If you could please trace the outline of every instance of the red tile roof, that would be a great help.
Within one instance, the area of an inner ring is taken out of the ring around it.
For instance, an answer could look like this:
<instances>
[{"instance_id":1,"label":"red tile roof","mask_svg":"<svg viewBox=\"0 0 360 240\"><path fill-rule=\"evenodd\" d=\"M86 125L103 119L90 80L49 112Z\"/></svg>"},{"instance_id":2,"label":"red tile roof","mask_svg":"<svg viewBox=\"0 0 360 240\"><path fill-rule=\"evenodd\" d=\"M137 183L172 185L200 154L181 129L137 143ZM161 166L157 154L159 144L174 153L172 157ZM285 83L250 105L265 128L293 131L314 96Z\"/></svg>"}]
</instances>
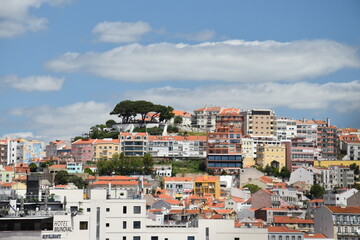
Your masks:
<instances>
[{"instance_id":1,"label":"red tile roof","mask_svg":"<svg viewBox=\"0 0 360 240\"><path fill-rule=\"evenodd\" d=\"M180 205L181 203L181 202L175 199L161 199L172 205Z\"/></svg>"},{"instance_id":2,"label":"red tile roof","mask_svg":"<svg viewBox=\"0 0 360 240\"><path fill-rule=\"evenodd\" d=\"M53 165L48 168L66 168L66 165Z\"/></svg>"},{"instance_id":3,"label":"red tile roof","mask_svg":"<svg viewBox=\"0 0 360 240\"><path fill-rule=\"evenodd\" d=\"M205 175L207 176L198 176L195 178L195 182L215 182L219 181L219 177L217 176L209 176Z\"/></svg>"},{"instance_id":4,"label":"red tile roof","mask_svg":"<svg viewBox=\"0 0 360 240\"><path fill-rule=\"evenodd\" d=\"M195 180L191 177L164 177L164 181L167 182L192 182Z\"/></svg>"},{"instance_id":5,"label":"red tile roof","mask_svg":"<svg viewBox=\"0 0 360 240\"><path fill-rule=\"evenodd\" d=\"M273 221L274 223L295 224L314 224L314 220L310 219L302 219L297 217L279 216L275 216L273 217Z\"/></svg>"},{"instance_id":6,"label":"red tile roof","mask_svg":"<svg viewBox=\"0 0 360 240\"><path fill-rule=\"evenodd\" d=\"M360 214L360 207L348 207L332 206L326 206L331 212L336 213L345 213Z\"/></svg>"},{"instance_id":7,"label":"red tile roof","mask_svg":"<svg viewBox=\"0 0 360 240\"><path fill-rule=\"evenodd\" d=\"M298 230L295 230L287 228L288 227L281 226L277 226L275 227L270 227L268 228L268 232L277 233L293 232L293 233L297 232L298 233L302 233Z\"/></svg>"},{"instance_id":8,"label":"red tile roof","mask_svg":"<svg viewBox=\"0 0 360 240\"><path fill-rule=\"evenodd\" d=\"M93 185L109 185L111 182L111 185L137 185L140 183L137 181L96 181L98 182L94 182Z\"/></svg>"},{"instance_id":9,"label":"red tile roof","mask_svg":"<svg viewBox=\"0 0 360 240\"><path fill-rule=\"evenodd\" d=\"M191 117L191 113L190 113L183 111L179 111L175 110L171 112L174 113L175 116L178 116Z\"/></svg>"},{"instance_id":10,"label":"red tile roof","mask_svg":"<svg viewBox=\"0 0 360 240\"><path fill-rule=\"evenodd\" d=\"M269 177L265 176L263 176L259 178L259 180L265 183L273 183L273 179Z\"/></svg>"},{"instance_id":11,"label":"red tile roof","mask_svg":"<svg viewBox=\"0 0 360 240\"><path fill-rule=\"evenodd\" d=\"M304 234L304 238L320 238L318 239L324 238L328 238L323 234L319 233L315 233L313 234Z\"/></svg>"}]
</instances>

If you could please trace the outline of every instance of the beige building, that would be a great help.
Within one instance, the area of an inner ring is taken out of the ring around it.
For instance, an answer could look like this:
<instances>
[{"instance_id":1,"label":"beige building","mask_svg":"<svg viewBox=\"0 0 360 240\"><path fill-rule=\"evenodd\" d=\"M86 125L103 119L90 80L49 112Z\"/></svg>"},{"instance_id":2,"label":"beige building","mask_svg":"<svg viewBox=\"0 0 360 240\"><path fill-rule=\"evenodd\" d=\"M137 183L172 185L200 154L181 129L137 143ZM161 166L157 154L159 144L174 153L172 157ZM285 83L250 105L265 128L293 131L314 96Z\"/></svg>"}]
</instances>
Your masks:
<instances>
[{"instance_id":1,"label":"beige building","mask_svg":"<svg viewBox=\"0 0 360 240\"><path fill-rule=\"evenodd\" d=\"M257 151L256 164L261 167L265 167L267 165L275 167L280 169L285 166L286 166L286 147L282 144L273 144L275 145L269 144L262 144L257 146Z\"/></svg>"},{"instance_id":2,"label":"beige building","mask_svg":"<svg viewBox=\"0 0 360 240\"><path fill-rule=\"evenodd\" d=\"M94 155L93 158L96 159L96 160L101 158L102 157L110 158L116 153L120 153L120 144L119 139L110 139L107 138L103 139L98 139L93 145L93 151Z\"/></svg>"},{"instance_id":3,"label":"beige building","mask_svg":"<svg viewBox=\"0 0 360 240\"><path fill-rule=\"evenodd\" d=\"M276 119L275 112L271 110L267 109L254 109L242 113L244 116L244 133L245 135L249 135L253 137L276 137Z\"/></svg>"},{"instance_id":4,"label":"beige building","mask_svg":"<svg viewBox=\"0 0 360 240\"><path fill-rule=\"evenodd\" d=\"M254 142L254 139L250 138L242 138L241 142L242 144L242 151L243 163L243 167L250 167L255 165L256 151L256 146Z\"/></svg>"}]
</instances>

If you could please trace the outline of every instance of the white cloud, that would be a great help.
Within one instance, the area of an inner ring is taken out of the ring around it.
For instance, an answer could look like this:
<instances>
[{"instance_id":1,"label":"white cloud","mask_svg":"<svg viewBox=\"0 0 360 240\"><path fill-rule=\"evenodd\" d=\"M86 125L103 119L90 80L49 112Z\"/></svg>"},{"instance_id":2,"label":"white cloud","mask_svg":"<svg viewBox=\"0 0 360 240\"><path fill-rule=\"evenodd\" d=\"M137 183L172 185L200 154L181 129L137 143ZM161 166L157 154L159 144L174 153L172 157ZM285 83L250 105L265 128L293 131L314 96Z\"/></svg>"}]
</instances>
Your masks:
<instances>
[{"instance_id":1,"label":"white cloud","mask_svg":"<svg viewBox=\"0 0 360 240\"><path fill-rule=\"evenodd\" d=\"M277 81L298 80L317 77L331 73L344 68L353 67L360 67L360 61L358 56L357 49L334 41L323 40L284 42L267 41L261 42L257 41L249 42L237 40L220 42L208 42L193 45L183 44L161 43L146 45L132 44L115 48L106 52L99 53L95 52L90 52L83 54L70 52L63 55L46 63L47 68L55 71L74 72L84 72L116 80L141 82L150 81L185 80L196 80L201 81L216 80L232 82Z\"/></svg>"},{"instance_id":2,"label":"white cloud","mask_svg":"<svg viewBox=\"0 0 360 240\"><path fill-rule=\"evenodd\" d=\"M58 107L50 106L43 106L28 108L15 108L10 111L10 115L28 117L28 122L29 130L33 132L47 140L60 139L68 139L88 132L91 126L103 123L110 119L118 120L109 114L114 107L104 103L100 103L92 101L88 102L79 102L72 104Z\"/></svg>"},{"instance_id":3,"label":"white cloud","mask_svg":"<svg viewBox=\"0 0 360 240\"><path fill-rule=\"evenodd\" d=\"M30 14L30 9L39 8L46 3L53 6L57 6L65 4L70 2L73 0L0 0L0 38L10 38L21 34L27 31L38 31L46 29L46 25L48 21L46 18L37 17Z\"/></svg>"},{"instance_id":4,"label":"white cloud","mask_svg":"<svg viewBox=\"0 0 360 240\"><path fill-rule=\"evenodd\" d=\"M98 36L97 40L103 42L122 43L126 43L138 41L143 35L151 31L151 27L148 23L144 22L103 22L97 24L92 31L92 32Z\"/></svg>"},{"instance_id":5,"label":"white cloud","mask_svg":"<svg viewBox=\"0 0 360 240\"><path fill-rule=\"evenodd\" d=\"M353 81L342 83L331 83L319 84L302 82L285 84L277 83L234 84L224 85L217 85L202 87L191 89L167 87L150 89L145 91L136 91L128 92L122 96L125 99L145 99L156 103L170 105L180 110L191 111L197 108L207 105L230 107L238 107L242 109L263 108L287 107L291 109L314 110L322 110L324 109L335 110L339 112L347 112L360 109L360 81Z\"/></svg>"},{"instance_id":6,"label":"white cloud","mask_svg":"<svg viewBox=\"0 0 360 240\"><path fill-rule=\"evenodd\" d=\"M6 87L6 86L19 90L28 92L37 91L57 91L61 90L64 80L63 78L56 78L49 76L32 76L24 78L20 78L15 75L10 75L0 78L0 83Z\"/></svg>"},{"instance_id":7,"label":"white cloud","mask_svg":"<svg viewBox=\"0 0 360 240\"><path fill-rule=\"evenodd\" d=\"M29 139L40 138L38 137L42 138L39 136L33 136L35 135L31 132L17 132L13 133L9 133L5 134L1 137L0 138L1 139L6 139L8 137L12 139L21 138Z\"/></svg>"},{"instance_id":8,"label":"white cloud","mask_svg":"<svg viewBox=\"0 0 360 240\"><path fill-rule=\"evenodd\" d=\"M180 33L176 35L178 38L182 38L186 40L193 41L201 42L210 40L214 38L216 34L215 35L215 31L211 30L205 30L198 32L194 33L190 33L184 34L185 33Z\"/></svg>"}]
</instances>

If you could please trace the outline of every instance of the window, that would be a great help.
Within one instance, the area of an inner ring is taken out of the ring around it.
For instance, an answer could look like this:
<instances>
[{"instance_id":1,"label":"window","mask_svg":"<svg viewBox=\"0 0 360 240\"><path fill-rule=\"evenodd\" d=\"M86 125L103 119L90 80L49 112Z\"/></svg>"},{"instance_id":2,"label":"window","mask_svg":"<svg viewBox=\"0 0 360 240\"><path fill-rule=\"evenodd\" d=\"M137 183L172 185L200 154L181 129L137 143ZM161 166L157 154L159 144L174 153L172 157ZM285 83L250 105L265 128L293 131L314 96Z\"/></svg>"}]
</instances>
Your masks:
<instances>
[{"instance_id":1,"label":"window","mask_svg":"<svg viewBox=\"0 0 360 240\"><path fill-rule=\"evenodd\" d=\"M134 221L133 224L133 228L136 229L140 229L141 225L141 222L139 221Z\"/></svg>"},{"instance_id":2,"label":"window","mask_svg":"<svg viewBox=\"0 0 360 240\"><path fill-rule=\"evenodd\" d=\"M108 223L106 223L106 227L109 227L111 225Z\"/></svg>"},{"instance_id":3,"label":"window","mask_svg":"<svg viewBox=\"0 0 360 240\"><path fill-rule=\"evenodd\" d=\"M127 212L127 206L123 206L123 214L126 214Z\"/></svg>"},{"instance_id":4,"label":"window","mask_svg":"<svg viewBox=\"0 0 360 240\"><path fill-rule=\"evenodd\" d=\"M237 237L235 238L233 239L235 240L239 240L241 239Z\"/></svg>"},{"instance_id":5,"label":"window","mask_svg":"<svg viewBox=\"0 0 360 240\"><path fill-rule=\"evenodd\" d=\"M151 236L151 240L158 240L158 236Z\"/></svg>"},{"instance_id":6,"label":"window","mask_svg":"<svg viewBox=\"0 0 360 240\"><path fill-rule=\"evenodd\" d=\"M88 228L88 222L86 221L80 221L79 230L87 230Z\"/></svg>"},{"instance_id":7,"label":"window","mask_svg":"<svg viewBox=\"0 0 360 240\"><path fill-rule=\"evenodd\" d=\"M123 229L126 229L127 227L127 222L125 221L123 221Z\"/></svg>"},{"instance_id":8,"label":"window","mask_svg":"<svg viewBox=\"0 0 360 240\"><path fill-rule=\"evenodd\" d=\"M110 212L110 208L106 208L106 212Z\"/></svg>"},{"instance_id":9,"label":"window","mask_svg":"<svg viewBox=\"0 0 360 240\"><path fill-rule=\"evenodd\" d=\"M140 236L135 236L134 235L133 240L140 240L141 239Z\"/></svg>"},{"instance_id":10,"label":"window","mask_svg":"<svg viewBox=\"0 0 360 240\"><path fill-rule=\"evenodd\" d=\"M134 214L140 214L141 212L141 206L134 206Z\"/></svg>"},{"instance_id":11,"label":"window","mask_svg":"<svg viewBox=\"0 0 360 240\"><path fill-rule=\"evenodd\" d=\"M195 237L193 236L189 236L188 235L187 240L195 240Z\"/></svg>"},{"instance_id":12,"label":"window","mask_svg":"<svg viewBox=\"0 0 360 240\"><path fill-rule=\"evenodd\" d=\"M124 237L121 239L126 240L126 236L122 236Z\"/></svg>"}]
</instances>

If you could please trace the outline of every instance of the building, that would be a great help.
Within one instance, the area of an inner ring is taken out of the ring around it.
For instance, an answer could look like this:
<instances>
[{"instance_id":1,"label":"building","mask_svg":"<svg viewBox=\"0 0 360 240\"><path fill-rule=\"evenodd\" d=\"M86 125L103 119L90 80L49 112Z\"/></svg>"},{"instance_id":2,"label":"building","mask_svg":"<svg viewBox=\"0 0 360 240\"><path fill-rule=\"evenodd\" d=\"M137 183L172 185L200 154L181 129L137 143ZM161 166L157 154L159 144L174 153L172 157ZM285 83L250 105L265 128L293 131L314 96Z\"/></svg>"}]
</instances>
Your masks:
<instances>
[{"instance_id":1,"label":"building","mask_svg":"<svg viewBox=\"0 0 360 240\"><path fill-rule=\"evenodd\" d=\"M330 125L330 120L328 119L327 118L327 122L323 121L314 121L318 124L317 131L317 145L318 155L319 153L318 159L329 160L336 160L338 152L337 147L337 128L335 127Z\"/></svg>"},{"instance_id":2,"label":"building","mask_svg":"<svg viewBox=\"0 0 360 240\"><path fill-rule=\"evenodd\" d=\"M354 185L354 171L352 170L349 169L351 168L344 166L329 166L329 168L333 177L333 181L336 185L336 187L337 187L344 188L342 187L348 188L352 188Z\"/></svg>"},{"instance_id":3,"label":"building","mask_svg":"<svg viewBox=\"0 0 360 240\"><path fill-rule=\"evenodd\" d=\"M259 209L260 208L279 208L280 206L280 196L274 192L266 189L261 189L256 192L252 194L251 208Z\"/></svg>"},{"instance_id":4,"label":"building","mask_svg":"<svg viewBox=\"0 0 360 240\"><path fill-rule=\"evenodd\" d=\"M69 174L76 173L83 173L83 163L81 162L67 162L66 165L66 170Z\"/></svg>"},{"instance_id":5,"label":"building","mask_svg":"<svg viewBox=\"0 0 360 240\"><path fill-rule=\"evenodd\" d=\"M181 126L190 127L191 125L191 113L183 111L179 111L175 110L171 112L174 114L174 118L173 118L169 120L170 125L171 124L175 124L174 121L175 116L176 118L177 116L181 117L182 121L180 125Z\"/></svg>"},{"instance_id":6,"label":"building","mask_svg":"<svg viewBox=\"0 0 360 240\"><path fill-rule=\"evenodd\" d=\"M243 137L241 141L242 145L242 151L243 163L243 167L250 167L255 165L257 163L255 162L256 156L256 146L254 142L254 139L247 137Z\"/></svg>"},{"instance_id":7,"label":"building","mask_svg":"<svg viewBox=\"0 0 360 240\"><path fill-rule=\"evenodd\" d=\"M22 138L18 139L11 139L7 138L7 165L11 165L15 164L20 163L30 164L33 161L37 159L43 159L45 156L45 144L42 142L35 140L27 140Z\"/></svg>"},{"instance_id":8,"label":"building","mask_svg":"<svg viewBox=\"0 0 360 240\"><path fill-rule=\"evenodd\" d=\"M316 143L317 139L317 128L318 124L314 122L316 121L310 120L309 121L304 119L302 120L297 120L296 122L296 126L297 132L296 137L299 138L306 139L306 141L311 141L315 143Z\"/></svg>"},{"instance_id":9,"label":"building","mask_svg":"<svg viewBox=\"0 0 360 240\"><path fill-rule=\"evenodd\" d=\"M155 175L159 176L163 176L170 177L172 174L172 165L154 165L153 167Z\"/></svg>"},{"instance_id":10,"label":"building","mask_svg":"<svg viewBox=\"0 0 360 240\"><path fill-rule=\"evenodd\" d=\"M207 140L206 136L149 136L148 147L148 151L153 157L160 158L206 158L206 150Z\"/></svg>"},{"instance_id":11,"label":"building","mask_svg":"<svg viewBox=\"0 0 360 240\"><path fill-rule=\"evenodd\" d=\"M222 108L220 107L207 107L206 105L206 107L195 110L194 109L194 114L191 115L191 125L193 128L197 128L208 131L212 131L215 130L216 122L216 117L220 112Z\"/></svg>"},{"instance_id":12,"label":"building","mask_svg":"<svg viewBox=\"0 0 360 240\"><path fill-rule=\"evenodd\" d=\"M168 190L172 190L174 195L177 197L182 198L184 194L185 195L188 195L193 192L194 184L194 179L191 177L164 177L164 189Z\"/></svg>"},{"instance_id":13,"label":"building","mask_svg":"<svg viewBox=\"0 0 360 240\"><path fill-rule=\"evenodd\" d=\"M71 152L76 162L80 162L93 161L94 159L94 151L93 146L97 139L80 139L72 143L71 148L72 146Z\"/></svg>"},{"instance_id":14,"label":"building","mask_svg":"<svg viewBox=\"0 0 360 240\"><path fill-rule=\"evenodd\" d=\"M277 168L281 169L281 168L286 166L286 149L285 145L281 144L261 144L257 146L257 150L256 154L257 154L256 160L256 164L259 166L264 168L268 165Z\"/></svg>"},{"instance_id":15,"label":"building","mask_svg":"<svg viewBox=\"0 0 360 240\"><path fill-rule=\"evenodd\" d=\"M253 137L276 137L276 116L274 111L267 109L253 109L255 110L250 110L240 113L245 116L244 117L244 135L249 135Z\"/></svg>"},{"instance_id":16,"label":"building","mask_svg":"<svg viewBox=\"0 0 360 240\"><path fill-rule=\"evenodd\" d=\"M276 118L276 131L277 139L281 141L282 140L290 140L295 137L296 137L297 131L296 120L284 117L280 117Z\"/></svg>"},{"instance_id":17,"label":"building","mask_svg":"<svg viewBox=\"0 0 360 240\"><path fill-rule=\"evenodd\" d=\"M264 174L264 173L260 171L255 168L242 168L244 169L240 169L239 174L239 186L241 187L250 181L254 179L257 179L265 175Z\"/></svg>"},{"instance_id":18,"label":"building","mask_svg":"<svg viewBox=\"0 0 360 240\"><path fill-rule=\"evenodd\" d=\"M351 135L343 135L339 136L340 144L340 149L342 154L345 154L343 160L360 160L360 140L358 135L353 134Z\"/></svg>"},{"instance_id":19,"label":"building","mask_svg":"<svg viewBox=\"0 0 360 240\"><path fill-rule=\"evenodd\" d=\"M269 227L268 229L269 235L268 233L269 238L267 239L272 240L303 240L304 238L304 233L298 230L290 229L284 226L276 226L272 227Z\"/></svg>"},{"instance_id":20,"label":"building","mask_svg":"<svg viewBox=\"0 0 360 240\"><path fill-rule=\"evenodd\" d=\"M310 170L312 169L307 169L303 167L300 167L298 168L292 172L291 173L289 181L289 184L292 184L296 182L301 181L305 182L307 184L313 185L314 183L314 172Z\"/></svg>"},{"instance_id":21,"label":"building","mask_svg":"<svg viewBox=\"0 0 360 240\"><path fill-rule=\"evenodd\" d=\"M304 219L296 217L282 216L276 216L274 217L273 218L273 225L276 226L282 226L286 227L290 229L298 230L304 232L314 232L314 220L312 219Z\"/></svg>"},{"instance_id":22,"label":"building","mask_svg":"<svg viewBox=\"0 0 360 240\"><path fill-rule=\"evenodd\" d=\"M8 148L7 141L5 140L0 140L0 165L6 165L7 163L7 146Z\"/></svg>"},{"instance_id":23,"label":"building","mask_svg":"<svg viewBox=\"0 0 360 240\"><path fill-rule=\"evenodd\" d=\"M215 176L210 176L206 175L204 176L199 176L195 178L194 183L194 194L203 196L203 195L207 194L211 194L212 195L216 198L219 198L220 196L220 190L219 177Z\"/></svg>"},{"instance_id":24,"label":"building","mask_svg":"<svg viewBox=\"0 0 360 240\"><path fill-rule=\"evenodd\" d=\"M99 139L93 143L93 158L96 160L103 158L111 158L113 155L117 153L118 155L120 152L120 143L119 139L116 139L107 138L103 139Z\"/></svg>"},{"instance_id":25,"label":"building","mask_svg":"<svg viewBox=\"0 0 360 240\"><path fill-rule=\"evenodd\" d=\"M148 149L148 141L149 137L148 133L131 133L124 132L119 135L120 140L120 151L124 153L125 156L143 156L147 153Z\"/></svg>"},{"instance_id":26,"label":"building","mask_svg":"<svg viewBox=\"0 0 360 240\"><path fill-rule=\"evenodd\" d=\"M46 157L58 157L61 150L63 150L67 149L71 147L71 142L67 140L54 140L56 141L52 141L47 145L46 146Z\"/></svg>"},{"instance_id":27,"label":"building","mask_svg":"<svg viewBox=\"0 0 360 240\"><path fill-rule=\"evenodd\" d=\"M317 150L315 142L307 139L305 138L292 138L291 141L291 161L292 167L293 169L299 167L303 166L304 167L312 166L314 165L314 161L316 157Z\"/></svg>"},{"instance_id":28,"label":"building","mask_svg":"<svg viewBox=\"0 0 360 240\"><path fill-rule=\"evenodd\" d=\"M225 169L230 171L234 171L242 167L242 162L241 139L241 129L231 124L229 125L225 124L223 125L218 125L215 132L208 133L207 158L207 168L208 168L220 171Z\"/></svg>"},{"instance_id":29,"label":"building","mask_svg":"<svg viewBox=\"0 0 360 240\"><path fill-rule=\"evenodd\" d=\"M351 207L329 206L323 206L315 211L314 224L315 232L323 234L329 238L332 238L336 240L356 239L360 239L360 207Z\"/></svg>"},{"instance_id":30,"label":"building","mask_svg":"<svg viewBox=\"0 0 360 240\"><path fill-rule=\"evenodd\" d=\"M6 183L8 182L12 182L15 175L14 170L15 169L11 166L6 166L0 165L0 182Z\"/></svg>"},{"instance_id":31,"label":"building","mask_svg":"<svg viewBox=\"0 0 360 240\"><path fill-rule=\"evenodd\" d=\"M240 109L236 108L223 108L216 117L216 125L221 125L225 124L228 125L232 124L239 128L241 128L243 124L244 118L242 114L241 116Z\"/></svg>"},{"instance_id":32,"label":"building","mask_svg":"<svg viewBox=\"0 0 360 240\"><path fill-rule=\"evenodd\" d=\"M324 204L328 206L340 206L344 207L348 205L347 204L348 199L354 195L359 191L355 189L348 189L344 188L346 189L338 189L334 191L328 191L328 192L324 194L323 198L324 200Z\"/></svg>"}]
</instances>

